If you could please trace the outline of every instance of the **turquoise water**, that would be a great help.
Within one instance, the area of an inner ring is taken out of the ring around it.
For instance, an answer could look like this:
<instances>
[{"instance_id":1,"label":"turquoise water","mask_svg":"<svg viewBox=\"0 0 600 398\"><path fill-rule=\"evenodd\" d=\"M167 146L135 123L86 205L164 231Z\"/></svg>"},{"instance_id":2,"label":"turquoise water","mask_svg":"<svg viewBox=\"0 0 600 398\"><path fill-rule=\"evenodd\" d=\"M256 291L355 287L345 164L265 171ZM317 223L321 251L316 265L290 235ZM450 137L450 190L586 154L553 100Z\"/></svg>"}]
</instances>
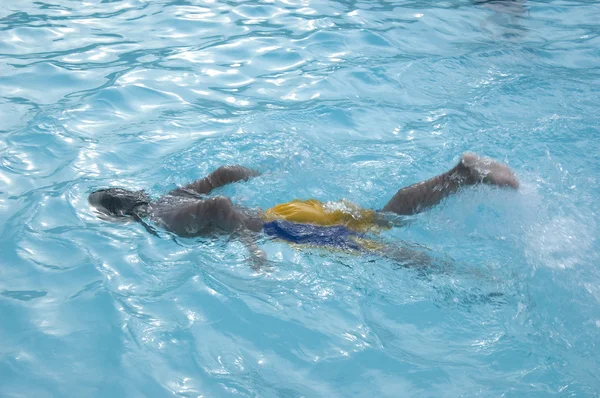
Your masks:
<instances>
[{"instance_id":1,"label":"turquoise water","mask_svg":"<svg viewBox=\"0 0 600 398\"><path fill-rule=\"evenodd\" d=\"M473 397L596 396L600 390L599 158L600 148L600 5L592 1L510 2L506 3L278 0L258 2L208 1L2 1L0 15L0 397L161 397L174 396L339 397L358 396ZM347 199L368 207L380 207L400 187L448 170L466 149L501 159L516 170L523 184L519 194L483 187L466 190L426 213L410 218L406 226L382 233L381 240L419 245L446 266L428 270L402 269L389 260L292 247L280 242L260 242L270 260L270 272L255 273L248 265L242 244L224 239L174 239L165 234L153 236L137 223L115 224L97 219L85 201L90 190L111 185L146 190L154 196L201 176L223 164L238 163L261 169L264 176L219 190L243 205L265 208L294 198Z\"/></svg>"}]
</instances>

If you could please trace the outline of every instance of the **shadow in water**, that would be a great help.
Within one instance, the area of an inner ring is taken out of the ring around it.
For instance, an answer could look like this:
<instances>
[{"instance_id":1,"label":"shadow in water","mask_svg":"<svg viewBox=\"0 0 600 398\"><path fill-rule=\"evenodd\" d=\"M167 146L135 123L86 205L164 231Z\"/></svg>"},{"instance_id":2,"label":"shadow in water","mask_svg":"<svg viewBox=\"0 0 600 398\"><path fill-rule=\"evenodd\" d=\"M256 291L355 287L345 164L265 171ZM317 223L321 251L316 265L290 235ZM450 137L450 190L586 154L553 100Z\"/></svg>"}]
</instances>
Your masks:
<instances>
[{"instance_id":1,"label":"shadow in water","mask_svg":"<svg viewBox=\"0 0 600 398\"><path fill-rule=\"evenodd\" d=\"M501 36L508 39L513 38L520 38L527 30L522 24L523 20L527 15L528 10L526 6L526 0L472 0L472 4L493 11L493 15L486 19L481 25L482 28L488 28L492 24L502 28Z\"/></svg>"}]
</instances>

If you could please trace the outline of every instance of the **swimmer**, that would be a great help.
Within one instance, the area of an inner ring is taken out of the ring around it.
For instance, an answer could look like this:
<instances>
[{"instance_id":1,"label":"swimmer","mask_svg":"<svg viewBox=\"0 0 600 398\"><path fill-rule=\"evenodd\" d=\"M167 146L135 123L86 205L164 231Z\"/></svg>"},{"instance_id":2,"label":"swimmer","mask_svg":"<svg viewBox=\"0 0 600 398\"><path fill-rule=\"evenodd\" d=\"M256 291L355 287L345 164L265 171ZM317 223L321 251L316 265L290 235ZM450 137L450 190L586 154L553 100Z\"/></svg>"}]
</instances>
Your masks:
<instances>
[{"instance_id":1,"label":"swimmer","mask_svg":"<svg viewBox=\"0 0 600 398\"><path fill-rule=\"evenodd\" d=\"M365 210L348 202L324 203L314 200L298 200L278 205L265 211L248 209L234 204L229 197L221 196L206 196L216 189L230 183L245 181L261 174L257 171L238 165L220 167L206 177L174 190L154 201L143 191L131 191L119 188L101 189L89 194L89 203L103 216L111 218L129 218L142 222L150 230L146 220L182 237L211 236L222 234L234 235L240 239L250 251L253 263L257 268L267 259L256 243L257 234L263 233L271 237L294 243L328 247L357 252L382 252L382 246L367 238L365 234L390 227L387 215L410 215L418 213L439 203L445 198L465 187L481 183L514 189L519 188L519 182L508 166L495 160L465 152L456 166L444 173L430 179L401 189L379 210Z\"/></svg>"}]
</instances>

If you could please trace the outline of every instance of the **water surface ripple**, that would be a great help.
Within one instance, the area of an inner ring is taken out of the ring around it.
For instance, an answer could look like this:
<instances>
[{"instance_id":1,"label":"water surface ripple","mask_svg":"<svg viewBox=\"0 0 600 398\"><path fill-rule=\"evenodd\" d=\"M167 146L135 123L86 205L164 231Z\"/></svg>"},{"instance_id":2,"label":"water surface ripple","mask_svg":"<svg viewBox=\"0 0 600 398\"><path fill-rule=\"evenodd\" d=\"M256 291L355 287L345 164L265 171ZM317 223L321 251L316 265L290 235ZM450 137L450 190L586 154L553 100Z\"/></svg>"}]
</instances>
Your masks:
<instances>
[{"instance_id":1,"label":"water surface ripple","mask_svg":"<svg viewBox=\"0 0 600 398\"><path fill-rule=\"evenodd\" d=\"M600 7L596 1L338 1L272 0L240 2L215 0L1 1L0 19L0 397L208 397L221 396L284 397L597 396L600 386L600 327L599 212ZM235 241L152 236L140 224L113 224L98 219L87 206L86 195L97 187L121 186L158 195L225 164L238 163L263 170L262 177L219 190L244 205L264 208L296 198L347 199L368 207L380 207L400 187L445 171L468 149L507 161L520 175L523 187L518 194L485 188L470 189L381 236L386 242L411 242L437 258L443 267L427 270L406 269L382 259L291 247L281 242L260 242L271 262L271 272L257 273L248 267L243 246Z\"/></svg>"}]
</instances>

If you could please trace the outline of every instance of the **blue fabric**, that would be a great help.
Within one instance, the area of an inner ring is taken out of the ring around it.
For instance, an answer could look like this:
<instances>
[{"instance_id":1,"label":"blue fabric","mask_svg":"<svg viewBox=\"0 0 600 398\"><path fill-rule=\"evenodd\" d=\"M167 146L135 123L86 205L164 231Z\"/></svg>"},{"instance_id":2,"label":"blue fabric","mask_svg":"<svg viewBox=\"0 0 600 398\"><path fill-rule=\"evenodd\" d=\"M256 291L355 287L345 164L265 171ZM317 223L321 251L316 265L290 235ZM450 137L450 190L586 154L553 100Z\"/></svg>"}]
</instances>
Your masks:
<instances>
[{"instance_id":1,"label":"blue fabric","mask_svg":"<svg viewBox=\"0 0 600 398\"><path fill-rule=\"evenodd\" d=\"M361 250L361 246L357 242L355 238L361 238L363 235L348 228L340 225L332 226L320 226L309 224L303 224L280 220L264 223L263 230L269 236L281 239L293 243L332 247L344 249Z\"/></svg>"}]
</instances>

